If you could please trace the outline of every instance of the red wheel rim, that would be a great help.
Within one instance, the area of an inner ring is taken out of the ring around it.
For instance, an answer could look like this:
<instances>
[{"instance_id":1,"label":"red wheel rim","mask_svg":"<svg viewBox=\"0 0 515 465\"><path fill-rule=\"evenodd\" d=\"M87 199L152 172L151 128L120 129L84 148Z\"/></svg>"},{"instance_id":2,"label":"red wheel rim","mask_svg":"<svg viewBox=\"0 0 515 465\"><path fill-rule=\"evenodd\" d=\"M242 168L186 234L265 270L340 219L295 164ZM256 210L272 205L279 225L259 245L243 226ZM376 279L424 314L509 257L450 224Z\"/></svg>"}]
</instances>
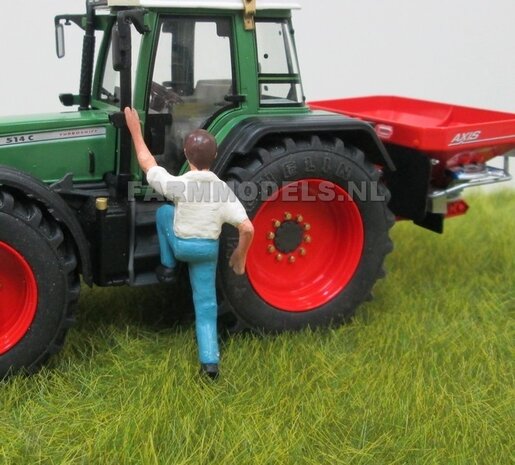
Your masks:
<instances>
[{"instance_id":1,"label":"red wheel rim","mask_svg":"<svg viewBox=\"0 0 515 465\"><path fill-rule=\"evenodd\" d=\"M24 337L34 318L37 306L37 286L33 272L26 260L15 250L6 244L0 241L0 355L5 353L11 349Z\"/></svg>"},{"instance_id":2,"label":"red wheel rim","mask_svg":"<svg viewBox=\"0 0 515 465\"><path fill-rule=\"evenodd\" d=\"M362 256L364 237L363 225L360 212L356 204L344 189L329 181L317 179L307 179L289 184L281 189L271 198L264 202L252 220L255 228L255 238L249 253L247 264L247 274L256 293L270 305L284 311L295 312L309 311L327 303L340 293L353 277Z\"/></svg>"}]
</instances>

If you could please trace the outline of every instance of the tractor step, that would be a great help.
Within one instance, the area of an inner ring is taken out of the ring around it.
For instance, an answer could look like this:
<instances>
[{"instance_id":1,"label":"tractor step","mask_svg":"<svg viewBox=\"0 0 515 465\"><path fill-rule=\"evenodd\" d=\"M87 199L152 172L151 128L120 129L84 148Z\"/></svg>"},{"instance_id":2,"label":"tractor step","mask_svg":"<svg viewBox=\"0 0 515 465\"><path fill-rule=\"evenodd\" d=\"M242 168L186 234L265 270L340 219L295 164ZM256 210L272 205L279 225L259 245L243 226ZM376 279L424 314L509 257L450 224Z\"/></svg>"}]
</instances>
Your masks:
<instances>
[{"instance_id":1,"label":"tractor step","mask_svg":"<svg viewBox=\"0 0 515 465\"><path fill-rule=\"evenodd\" d=\"M130 259L131 266L130 281L130 286L142 286L159 283L158 282L155 272L156 267L160 264L160 253L155 220L157 209L163 205L163 202L136 201L133 211L134 216L133 220L134 236L132 252Z\"/></svg>"},{"instance_id":2,"label":"tractor step","mask_svg":"<svg viewBox=\"0 0 515 465\"><path fill-rule=\"evenodd\" d=\"M131 284L131 286L136 287L146 286L149 285L156 284L158 283L157 278L155 272L143 272L145 273L140 273L136 275L134 280Z\"/></svg>"}]
</instances>

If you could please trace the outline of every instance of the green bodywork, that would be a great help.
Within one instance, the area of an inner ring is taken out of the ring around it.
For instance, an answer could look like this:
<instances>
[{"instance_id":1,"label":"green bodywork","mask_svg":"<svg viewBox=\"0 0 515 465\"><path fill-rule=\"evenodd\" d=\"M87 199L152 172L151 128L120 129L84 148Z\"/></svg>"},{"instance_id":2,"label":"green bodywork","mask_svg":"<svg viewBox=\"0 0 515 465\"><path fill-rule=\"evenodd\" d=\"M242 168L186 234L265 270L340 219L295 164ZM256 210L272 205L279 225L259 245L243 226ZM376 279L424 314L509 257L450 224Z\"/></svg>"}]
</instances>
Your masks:
<instances>
[{"instance_id":1,"label":"green bodywork","mask_svg":"<svg viewBox=\"0 0 515 465\"><path fill-rule=\"evenodd\" d=\"M0 164L14 167L30 174L46 182L53 182L61 178L67 173L72 172L76 182L98 181L102 179L104 173L115 170L115 161L117 130L109 123L107 113L99 110L51 114L13 118L5 117L0 119L0 144Z\"/></svg>"},{"instance_id":2,"label":"green bodywork","mask_svg":"<svg viewBox=\"0 0 515 465\"><path fill-rule=\"evenodd\" d=\"M28 173L46 183L52 183L72 172L74 183L85 183L101 181L106 173L118 171L118 145L119 131L109 122L109 115L121 111L117 106L108 104L100 95L101 83L105 67L112 65L106 61L110 46L111 29L115 21L116 12L98 16L95 25L98 35L102 35L94 75L90 109L22 117L0 117L0 165L6 165ZM139 112L143 123L146 117L149 87L151 80L151 61L157 42L160 15L223 17L230 17L233 25L233 44L234 68L237 93L246 97L244 102L217 115L208 128L220 143L238 123L251 116L268 115L303 114L310 111L306 106L288 107L274 106L260 107L256 40L254 31L245 31L242 11L198 10L193 11L183 10L149 9L145 17L145 24L151 30L142 36L138 62L134 64L133 105ZM290 18L290 11L259 12L259 17ZM141 180L142 174L133 158L131 171L133 179ZM74 96L74 102L78 103L78 96ZM132 28L133 35L138 33Z\"/></svg>"}]
</instances>

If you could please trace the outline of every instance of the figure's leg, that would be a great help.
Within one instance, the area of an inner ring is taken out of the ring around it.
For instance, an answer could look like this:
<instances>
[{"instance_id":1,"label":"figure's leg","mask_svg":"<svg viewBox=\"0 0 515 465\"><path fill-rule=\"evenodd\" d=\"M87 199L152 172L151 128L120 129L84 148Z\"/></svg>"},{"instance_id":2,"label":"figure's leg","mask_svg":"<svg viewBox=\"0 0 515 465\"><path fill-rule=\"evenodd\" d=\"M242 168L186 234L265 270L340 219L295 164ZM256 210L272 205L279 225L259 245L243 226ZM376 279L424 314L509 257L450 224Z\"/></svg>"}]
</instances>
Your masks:
<instances>
[{"instance_id":1,"label":"figure's leg","mask_svg":"<svg viewBox=\"0 0 515 465\"><path fill-rule=\"evenodd\" d=\"M217 333L217 305L215 279L216 275L216 267L217 263L215 258L214 260L199 262L189 262L189 268L190 280L193 292L193 296L196 318L196 328L197 340L199 348L199 357L201 364L213 364L217 365L219 362L219 353Z\"/></svg>"},{"instance_id":2,"label":"figure's leg","mask_svg":"<svg viewBox=\"0 0 515 465\"><path fill-rule=\"evenodd\" d=\"M177 262L172 244L173 244L175 237L173 229L173 223L174 219L175 207L169 204L166 204L159 208L156 213L156 222L160 252L160 258L162 266L159 266L156 270L158 278L161 282L172 282L174 278L173 270L176 266Z\"/></svg>"},{"instance_id":3,"label":"figure's leg","mask_svg":"<svg viewBox=\"0 0 515 465\"><path fill-rule=\"evenodd\" d=\"M159 208L156 213L156 221L160 252L161 262L164 267L173 268L176 266L176 261L173 249L172 248L173 223L175 210L174 206L167 204Z\"/></svg>"}]
</instances>

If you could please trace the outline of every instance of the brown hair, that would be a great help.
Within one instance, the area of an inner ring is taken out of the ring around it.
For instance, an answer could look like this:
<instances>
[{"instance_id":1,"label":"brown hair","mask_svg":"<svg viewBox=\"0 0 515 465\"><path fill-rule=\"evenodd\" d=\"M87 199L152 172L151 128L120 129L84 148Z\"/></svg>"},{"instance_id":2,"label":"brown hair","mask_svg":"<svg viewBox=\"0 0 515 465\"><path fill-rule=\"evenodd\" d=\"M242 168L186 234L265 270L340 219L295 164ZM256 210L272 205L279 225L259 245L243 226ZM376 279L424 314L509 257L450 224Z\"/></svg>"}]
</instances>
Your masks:
<instances>
[{"instance_id":1,"label":"brown hair","mask_svg":"<svg viewBox=\"0 0 515 465\"><path fill-rule=\"evenodd\" d=\"M209 169L211 166L217 154L217 146L215 138L207 131L202 129L195 130L186 137L184 145L184 150L187 160L199 170Z\"/></svg>"}]
</instances>

